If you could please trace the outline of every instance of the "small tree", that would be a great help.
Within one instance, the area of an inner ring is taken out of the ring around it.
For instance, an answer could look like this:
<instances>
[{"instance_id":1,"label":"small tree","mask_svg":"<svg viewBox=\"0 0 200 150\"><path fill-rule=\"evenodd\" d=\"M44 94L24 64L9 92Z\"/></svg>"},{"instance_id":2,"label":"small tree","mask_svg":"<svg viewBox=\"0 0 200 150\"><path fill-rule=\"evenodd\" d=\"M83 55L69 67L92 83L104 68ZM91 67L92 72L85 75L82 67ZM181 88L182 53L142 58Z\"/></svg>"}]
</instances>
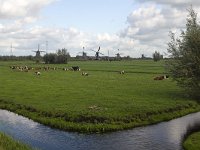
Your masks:
<instances>
[{"instance_id":1,"label":"small tree","mask_svg":"<svg viewBox=\"0 0 200 150\"><path fill-rule=\"evenodd\" d=\"M167 64L169 72L174 80L177 81L178 85L184 88L185 89L187 94L191 96L196 98L200 98L200 26L197 22L197 15L193 9L191 9L193 8L189 9L189 14L187 18L186 29L185 31L182 31L180 38L175 38L175 34L174 33L170 33L171 40L168 44L168 51L171 55L171 59L169 60Z\"/></svg>"},{"instance_id":2,"label":"small tree","mask_svg":"<svg viewBox=\"0 0 200 150\"><path fill-rule=\"evenodd\" d=\"M155 61L159 61L159 60L163 59L163 54L162 56L159 52L155 51L153 54L153 60Z\"/></svg>"}]
</instances>

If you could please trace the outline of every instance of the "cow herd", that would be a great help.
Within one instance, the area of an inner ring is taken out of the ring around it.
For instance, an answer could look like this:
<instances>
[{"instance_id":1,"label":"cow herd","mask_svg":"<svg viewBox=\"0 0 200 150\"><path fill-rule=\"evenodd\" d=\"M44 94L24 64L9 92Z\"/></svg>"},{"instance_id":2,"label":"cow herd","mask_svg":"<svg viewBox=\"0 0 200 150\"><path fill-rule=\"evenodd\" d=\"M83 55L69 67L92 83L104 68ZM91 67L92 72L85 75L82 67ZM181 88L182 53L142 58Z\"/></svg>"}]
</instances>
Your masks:
<instances>
[{"instance_id":1,"label":"cow herd","mask_svg":"<svg viewBox=\"0 0 200 150\"><path fill-rule=\"evenodd\" d=\"M55 67L43 66L45 67L36 67L20 66L10 66L10 69L19 71L24 72L34 71L34 74L37 75L41 75L41 71L57 70L70 71L81 71L81 68L78 66L73 66L69 68L65 67L61 68ZM84 76L89 76L89 73L85 72L82 72L81 75ZM125 74L125 71L123 70L118 72L120 73L118 74Z\"/></svg>"},{"instance_id":2,"label":"cow herd","mask_svg":"<svg viewBox=\"0 0 200 150\"><path fill-rule=\"evenodd\" d=\"M47 66L41 67L36 67L20 66L10 66L10 69L19 71L24 72L26 72L33 71L35 75L41 75L41 71L57 70L70 71L81 71L81 68L78 66L73 66L68 68L68 67L59 68L57 67L51 67ZM162 76L157 76L152 79L156 80L161 80L168 79L169 77L169 75L160 75ZM89 73L87 72L82 72L81 75L84 76L89 76ZM123 70L118 72L120 73L118 74L125 74L125 71Z\"/></svg>"},{"instance_id":3,"label":"cow herd","mask_svg":"<svg viewBox=\"0 0 200 150\"><path fill-rule=\"evenodd\" d=\"M47 66L41 67L36 67L20 66L10 66L10 69L22 72L34 72L34 74L39 76L40 74L41 76L41 71L45 71L56 70L71 71L81 71L81 68L78 66L74 66L67 68L69 67L58 68L60 67L51 67ZM82 72L81 75L84 76L89 76L89 73L85 72Z\"/></svg>"},{"instance_id":4,"label":"cow herd","mask_svg":"<svg viewBox=\"0 0 200 150\"><path fill-rule=\"evenodd\" d=\"M78 66L73 66L69 68L65 67L61 68L55 67L43 66L45 67L36 67L20 66L10 66L10 69L22 72L25 72L34 71L35 75L41 75L41 71L45 71L56 70L71 71L81 71L80 67ZM88 73L84 73L84 75L88 76Z\"/></svg>"}]
</instances>

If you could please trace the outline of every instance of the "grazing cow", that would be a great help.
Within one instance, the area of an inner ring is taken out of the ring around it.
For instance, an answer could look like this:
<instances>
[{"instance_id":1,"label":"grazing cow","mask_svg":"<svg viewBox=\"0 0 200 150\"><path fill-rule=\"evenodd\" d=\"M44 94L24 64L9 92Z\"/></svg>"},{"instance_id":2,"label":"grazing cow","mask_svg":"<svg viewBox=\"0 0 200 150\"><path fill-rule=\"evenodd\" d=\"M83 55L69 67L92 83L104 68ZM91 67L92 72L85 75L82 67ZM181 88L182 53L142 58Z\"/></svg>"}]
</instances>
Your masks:
<instances>
[{"instance_id":1,"label":"grazing cow","mask_svg":"<svg viewBox=\"0 0 200 150\"><path fill-rule=\"evenodd\" d=\"M33 70L33 68L32 67L28 67L28 70Z\"/></svg>"},{"instance_id":2,"label":"grazing cow","mask_svg":"<svg viewBox=\"0 0 200 150\"><path fill-rule=\"evenodd\" d=\"M123 69L121 72L120 70L120 74L125 74L125 71Z\"/></svg>"},{"instance_id":3,"label":"grazing cow","mask_svg":"<svg viewBox=\"0 0 200 150\"><path fill-rule=\"evenodd\" d=\"M11 69L16 69L18 67L14 66L10 66Z\"/></svg>"},{"instance_id":4,"label":"grazing cow","mask_svg":"<svg viewBox=\"0 0 200 150\"><path fill-rule=\"evenodd\" d=\"M68 68L63 68L64 71L68 71Z\"/></svg>"},{"instance_id":5,"label":"grazing cow","mask_svg":"<svg viewBox=\"0 0 200 150\"><path fill-rule=\"evenodd\" d=\"M28 70L28 66L25 66L24 69L27 70Z\"/></svg>"},{"instance_id":6,"label":"grazing cow","mask_svg":"<svg viewBox=\"0 0 200 150\"><path fill-rule=\"evenodd\" d=\"M153 79L155 80L162 80L170 78L169 77L169 75L161 75L163 76L158 76Z\"/></svg>"},{"instance_id":7,"label":"grazing cow","mask_svg":"<svg viewBox=\"0 0 200 150\"><path fill-rule=\"evenodd\" d=\"M80 71L81 70L79 66L73 66L71 67L73 71Z\"/></svg>"},{"instance_id":8,"label":"grazing cow","mask_svg":"<svg viewBox=\"0 0 200 150\"><path fill-rule=\"evenodd\" d=\"M82 76L88 76L89 74L85 72L82 72Z\"/></svg>"},{"instance_id":9,"label":"grazing cow","mask_svg":"<svg viewBox=\"0 0 200 150\"><path fill-rule=\"evenodd\" d=\"M37 75L41 75L41 73L37 71L34 73Z\"/></svg>"},{"instance_id":10,"label":"grazing cow","mask_svg":"<svg viewBox=\"0 0 200 150\"><path fill-rule=\"evenodd\" d=\"M47 66L48 67L44 67L44 70L47 71L51 68Z\"/></svg>"},{"instance_id":11,"label":"grazing cow","mask_svg":"<svg viewBox=\"0 0 200 150\"><path fill-rule=\"evenodd\" d=\"M57 70L57 67L52 67L54 68L50 68L53 70Z\"/></svg>"}]
</instances>

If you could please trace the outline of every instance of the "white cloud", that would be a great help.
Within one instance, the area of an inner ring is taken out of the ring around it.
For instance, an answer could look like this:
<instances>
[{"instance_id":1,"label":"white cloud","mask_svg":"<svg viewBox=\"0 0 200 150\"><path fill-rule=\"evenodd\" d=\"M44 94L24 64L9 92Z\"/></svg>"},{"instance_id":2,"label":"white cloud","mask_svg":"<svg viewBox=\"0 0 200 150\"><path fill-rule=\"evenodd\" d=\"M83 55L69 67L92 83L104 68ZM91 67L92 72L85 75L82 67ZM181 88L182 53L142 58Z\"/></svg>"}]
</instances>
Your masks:
<instances>
[{"instance_id":1,"label":"white cloud","mask_svg":"<svg viewBox=\"0 0 200 150\"><path fill-rule=\"evenodd\" d=\"M37 16L41 9L45 6L51 3L56 0L1 0L0 3L0 19L10 19L31 16Z\"/></svg>"},{"instance_id":2,"label":"white cloud","mask_svg":"<svg viewBox=\"0 0 200 150\"><path fill-rule=\"evenodd\" d=\"M134 35L135 34L144 34L153 31L155 31L158 26L160 27L165 25L166 21L164 17L161 13L159 9L156 8L156 6L152 5L151 6L138 8L138 9L134 11L127 17L127 21L129 25L129 26L126 30L126 32L130 32L131 34L127 33L129 34L130 37L132 33L133 37Z\"/></svg>"},{"instance_id":3,"label":"white cloud","mask_svg":"<svg viewBox=\"0 0 200 150\"><path fill-rule=\"evenodd\" d=\"M137 55L138 57L143 53L147 54L145 55L151 57L153 52L156 50L158 51L162 51L167 48L166 47L166 41L170 27L167 19L165 15L161 9L157 7L153 4L149 5L144 5L135 10L127 17L127 19L128 27L121 31L120 36L123 37L128 37L134 40L137 40L137 45L134 46L135 51L137 51Z\"/></svg>"},{"instance_id":4,"label":"white cloud","mask_svg":"<svg viewBox=\"0 0 200 150\"><path fill-rule=\"evenodd\" d=\"M82 47L84 46L87 53L93 56L96 54L89 49L97 50L99 45L101 48L101 52L106 55L110 50L110 55L113 56L117 53L117 49L124 50L124 55L134 55L132 49L133 51L134 45L133 40L128 38L122 38L117 35L110 34L106 33L98 34L94 34L83 32L74 27L66 28L51 28L36 26L31 28L25 29L17 29L13 32L5 32L2 34L0 34L0 39L4 39L5 36L7 40L2 40L0 43L1 48L4 49L4 54L9 56L11 42L13 46L13 51L14 55L34 55L33 50L37 49L37 45L40 44L42 50L46 50L46 41L48 41L48 52L54 52L60 48L67 48L71 55L76 56L78 52L82 51Z\"/></svg>"},{"instance_id":5,"label":"white cloud","mask_svg":"<svg viewBox=\"0 0 200 150\"><path fill-rule=\"evenodd\" d=\"M135 49L144 49L140 51L143 51L147 56L151 56L151 55L155 50L159 51L163 53L167 51L167 44L169 41L169 31L175 30L178 31L185 29L186 20L188 13L187 8L189 8L191 4L193 4L195 11L199 14L200 10L199 5L200 7L200 2L196 1L182 0L175 1L169 0L170 1L158 0L141 0L143 1L138 1L140 6L131 13L128 15L127 20L128 26L120 32L120 36L123 37L128 37L139 42L138 43L135 47Z\"/></svg>"},{"instance_id":6,"label":"white cloud","mask_svg":"<svg viewBox=\"0 0 200 150\"><path fill-rule=\"evenodd\" d=\"M0 55L9 55L11 42L13 46L13 51L15 55L34 55L33 50L37 49L37 45L40 44L42 49L45 50L45 42L48 41L49 47L48 45L49 52L54 52L59 48L67 48L71 55L75 56L78 52L82 51L82 47L84 46L89 55L94 55L94 52L90 51L90 49L98 50L98 46L101 46L101 52L107 56L108 50L113 57L117 53L117 49L126 56L129 55L133 57L140 57L143 53L147 56L152 56L152 53L156 50L162 52L166 51L167 47L167 43L169 40L169 31L174 30L179 31L180 29L184 29L186 21L187 13L186 8L190 7L191 2L198 13L199 11L200 2L191 0L166 1L162 0L146 0L138 1L138 8L134 9L129 15L127 13L127 27L119 31L115 34L108 34L105 30L105 33L88 33L80 30L74 27L59 28L53 27L44 27L35 25L40 17L40 12L43 8L57 0L0 0L0 21L5 20L0 23L0 48L1 52Z\"/></svg>"}]
</instances>

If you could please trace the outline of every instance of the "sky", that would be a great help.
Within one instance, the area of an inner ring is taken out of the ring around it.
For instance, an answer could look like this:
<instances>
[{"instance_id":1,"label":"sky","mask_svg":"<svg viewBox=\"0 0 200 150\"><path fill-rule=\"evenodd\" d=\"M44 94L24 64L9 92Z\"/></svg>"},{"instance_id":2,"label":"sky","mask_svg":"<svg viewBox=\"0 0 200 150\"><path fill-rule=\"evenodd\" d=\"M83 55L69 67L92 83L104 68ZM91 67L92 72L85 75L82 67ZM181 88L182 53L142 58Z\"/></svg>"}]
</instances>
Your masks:
<instances>
[{"instance_id":1,"label":"sky","mask_svg":"<svg viewBox=\"0 0 200 150\"><path fill-rule=\"evenodd\" d=\"M35 55L33 51L38 49L38 44L40 45L40 49L52 53L59 49L66 48L71 56L75 56L84 50L89 55L96 55L92 50L97 50L100 45L101 49L100 52L106 55L114 56L119 51L124 56L129 56L137 58L143 54L147 57L152 57L152 53L157 51L167 57L167 44L170 40L169 35L170 30L178 35L180 31L185 29L186 19L188 15L188 9L192 6L195 11L200 15L200 1L194 0L83 0L4 0L0 0L0 55Z\"/></svg>"}]
</instances>

